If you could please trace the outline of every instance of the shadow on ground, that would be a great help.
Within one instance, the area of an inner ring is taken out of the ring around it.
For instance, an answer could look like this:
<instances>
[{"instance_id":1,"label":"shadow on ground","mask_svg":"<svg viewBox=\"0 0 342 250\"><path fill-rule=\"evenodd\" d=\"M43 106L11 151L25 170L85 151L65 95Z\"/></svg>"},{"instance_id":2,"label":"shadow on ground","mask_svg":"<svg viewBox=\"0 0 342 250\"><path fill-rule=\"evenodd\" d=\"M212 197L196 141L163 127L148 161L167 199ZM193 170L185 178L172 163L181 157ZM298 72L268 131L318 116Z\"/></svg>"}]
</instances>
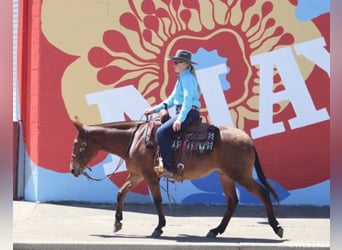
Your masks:
<instances>
[{"instance_id":1,"label":"shadow on ground","mask_svg":"<svg viewBox=\"0 0 342 250\"><path fill-rule=\"evenodd\" d=\"M172 204L168 205L162 205L166 216L187 217L195 216L218 217L223 216L226 207L222 205L211 205L199 204L185 205ZM330 206L296 206L274 205L274 210L277 218L330 218ZM233 217L265 217L266 214L263 206L258 205L254 206L250 205L239 205L234 213ZM52 202L48 204L90 208L98 209L115 210L117 204L79 203L70 201ZM156 214L156 210L153 204L133 204L129 203L124 205L124 211L148 214Z\"/></svg>"},{"instance_id":2,"label":"shadow on ground","mask_svg":"<svg viewBox=\"0 0 342 250\"><path fill-rule=\"evenodd\" d=\"M154 240L165 240L178 242L185 243L241 243L264 243L268 244L273 243L282 243L287 241L289 241L285 239L273 240L275 239L250 238L230 237L226 237L208 238L203 236L203 237L196 235L182 234L177 235L179 236L162 236ZM148 239L152 237L148 236L142 236L122 234L117 234L113 235L89 235L93 237L108 238L121 238L130 239L128 238L137 239Z\"/></svg>"}]
</instances>

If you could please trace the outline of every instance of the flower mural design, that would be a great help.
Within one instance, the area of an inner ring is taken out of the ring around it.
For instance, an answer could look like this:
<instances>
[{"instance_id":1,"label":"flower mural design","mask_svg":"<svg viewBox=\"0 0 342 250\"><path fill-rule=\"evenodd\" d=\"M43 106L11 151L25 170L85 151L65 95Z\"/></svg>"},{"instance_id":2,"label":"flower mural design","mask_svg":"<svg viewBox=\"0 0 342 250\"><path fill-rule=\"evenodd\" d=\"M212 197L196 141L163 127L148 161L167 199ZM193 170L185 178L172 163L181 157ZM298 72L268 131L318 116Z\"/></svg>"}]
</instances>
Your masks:
<instances>
[{"instance_id":1,"label":"flower mural design","mask_svg":"<svg viewBox=\"0 0 342 250\"><path fill-rule=\"evenodd\" d=\"M324 26L329 15L321 15L308 22L301 22L295 16L298 0L285 1L253 0L249 1L235 0L230 1L150 0L136 1L132 0L117 2L104 0L84 2L80 1L58 1L44 0L42 10L42 31L47 40L42 41L44 51L50 54L60 65L59 75L54 76L56 99L60 100L61 96L64 104L55 115L65 126L68 139L72 141L74 129L71 125L65 125L77 113L86 124L101 123L101 117L96 107L88 104L85 96L90 93L132 85L140 92L150 105L155 105L165 98L172 90L172 82L176 82L176 76L165 60L168 55L173 54L180 48L186 48L199 57L200 64L208 58L224 59L228 72L221 81L227 103L234 125L247 131L256 126L258 121L259 83L259 69L250 64L251 56L286 47L317 37L323 36L329 45L328 28ZM292 155L295 149L283 149L290 143L318 131L328 131L328 122L319 125L283 134L256 140L256 144L265 154L265 170L272 179L282 179L281 185L287 189L301 188L328 179L330 174L322 164L328 161L327 152L320 156L314 168L316 173L302 182L312 164L303 164L300 170L291 164L289 159L284 160L284 155ZM319 96L321 90L313 86L315 79L330 80L321 73L313 63L298 57L297 62L314 98L318 101L318 105L329 105L325 95ZM48 152L46 156L35 159L43 167L61 172L68 172L68 163L70 147L66 142L59 150L62 156L53 162L50 157L54 150L48 147L43 149ZM280 102L274 108L274 119L283 119L294 115L289 102ZM284 89L281 78L275 68L274 73L274 91L280 91ZM112 181L119 186L125 179L128 174L124 171L113 176ZM201 115L210 123L210 115L202 98ZM53 69L43 65L42 69L47 73L42 76L42 81L51 81L49 74ZM299 147L312 151L312 140L299 140L303 143ZM146 185L136 188L135 192L147 194ZM94 165L106 158L103 154L94 161ZM52 115L47 112L40 117L48 119ZM45 133L42 140L47 141L52 137ZM295 170L299 181L290 177ZM108 13L105 19L98 19L103 13ZM94 18L89 22L84 18L90 15ZM78 14L76 9L82 7L83 14ZM272 157L270 153L273 149L278 150ZM64 11L65 4L70 6L68 10ZM61 23L61 14L64 18Z\"/></svg>"},{"instance_id":2,"label":"flower mural design","mask_svg":"<svg viewBox=\"0 0 342 250\"><path fill-rule=\"evenodd\" d=\"M231 63L226 66L232 69L229 78L236 82L226 96L230 100L229 107L238 126L243 129L245 119L257 120L257 71L252 69L249 60L251 55L291 45L296 41L294 35L286 30L282 23L277 23L277 19L272 14L275 4L271 1L232 1L231 3L223 1L209 2L185 1L151 1L145 0L140 2L128 1L133 12L127 12L120 15L119 21L125 32L117 30L106 30L103 35L103 47L94 47L89 50L88 57L90 64L98 69L97 78L100 84L116 87L129 84L136 83L138 89L151 104L159 103L171 91L169 83L175 81L175 77L167 66L165 59L168 55L173 54L180 47L185 47L195 52L199 47L208 50L217 50L222 57L229 58ZM275 72L275 90L281 87L281 80ZM132 32L132 39L128 40L126 36L126 32ZM276 112L280 112L284 107L279 107Z\"/></svg>"}]
</instances>

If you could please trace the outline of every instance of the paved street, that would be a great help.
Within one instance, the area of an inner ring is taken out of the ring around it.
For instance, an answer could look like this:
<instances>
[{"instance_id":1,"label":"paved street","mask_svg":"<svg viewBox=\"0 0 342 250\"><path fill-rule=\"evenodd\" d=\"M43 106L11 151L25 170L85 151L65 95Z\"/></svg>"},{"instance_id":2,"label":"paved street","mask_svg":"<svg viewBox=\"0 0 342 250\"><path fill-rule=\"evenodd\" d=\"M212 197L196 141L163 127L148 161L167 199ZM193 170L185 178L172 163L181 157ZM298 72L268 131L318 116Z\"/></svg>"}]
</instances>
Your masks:
<instances>
[{"instance_id":1,"label":"paved street","mask_svg":"<svg viewBox=\"0 0 342 250\"><path fill-rule=\"evenodd\" d=\"M313 250L330 248L330 222L329 207L292 207L276 206L275 211L278 219L285 231L282 239L274 234L265 217L265 213L262 207L239 206L226 231L215 239L209 239L205 237L208 231L219 224L224 210L224 206L188 205L164 205L167 223L161 238L155 239L149 237L157 223L157 217L153 205L140 205L126 204L124 213L123 226L121 232L113 233L114 211L114 205L94 204L79 204L69 203L59 204L37 203L22 201L14 201L13 208L13 241L15 250L28 250L77 249L88 250L118 249L122 250L129 249L226 249L262 250L269 249L283 250L288 249L308 249Z\"/></svg>"}]
</instances>

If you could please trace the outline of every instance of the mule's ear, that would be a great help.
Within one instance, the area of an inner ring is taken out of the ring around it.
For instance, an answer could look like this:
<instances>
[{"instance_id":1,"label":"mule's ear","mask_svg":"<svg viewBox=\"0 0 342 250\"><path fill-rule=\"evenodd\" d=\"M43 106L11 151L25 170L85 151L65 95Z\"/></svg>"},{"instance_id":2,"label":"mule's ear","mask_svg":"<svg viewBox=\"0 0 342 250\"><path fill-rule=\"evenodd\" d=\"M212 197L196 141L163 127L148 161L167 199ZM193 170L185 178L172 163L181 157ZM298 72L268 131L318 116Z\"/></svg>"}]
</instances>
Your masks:
<instances>
[{"instance_id":1,"label":"mule's ear","mask_svg":"<svg viewBox=\"0 0 342 250\"><path fill-rule=\"evenodd\" d=\"M83 125L80 120L78 116L75 116L75 120L73 121L72 121L76 128L80 131L82 131L83 127Z\"/></svg>"}]
</instances>

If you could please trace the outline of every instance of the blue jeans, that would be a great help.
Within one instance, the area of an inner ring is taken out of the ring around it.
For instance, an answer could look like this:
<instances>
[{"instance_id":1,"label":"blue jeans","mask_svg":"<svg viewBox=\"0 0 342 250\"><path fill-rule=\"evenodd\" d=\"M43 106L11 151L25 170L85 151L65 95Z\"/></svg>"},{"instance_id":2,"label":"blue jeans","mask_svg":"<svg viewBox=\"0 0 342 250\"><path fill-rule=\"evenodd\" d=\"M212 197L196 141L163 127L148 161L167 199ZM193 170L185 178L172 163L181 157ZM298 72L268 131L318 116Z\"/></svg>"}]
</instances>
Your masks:
<instances>
[{"instance_id":1,"label":"blue jeans","mask_svg":"<svg viewBox=\"0 0 342 250\"><path fill-rule=\"evenodd\" d=\"M172 136L176 133L173 129L172 127L177 118L177 115L167 121L158 128L157 133L157 139L159 144L161 157L162 157L164 166L169 172L173 172L173 154L171 146L171 140ZM200 112L194 109L191 109L188 114L184 122L182 122L181 126L181 130L183 130L188 127L191 123L200 118Z\"/></svg>"}]
</instances>

